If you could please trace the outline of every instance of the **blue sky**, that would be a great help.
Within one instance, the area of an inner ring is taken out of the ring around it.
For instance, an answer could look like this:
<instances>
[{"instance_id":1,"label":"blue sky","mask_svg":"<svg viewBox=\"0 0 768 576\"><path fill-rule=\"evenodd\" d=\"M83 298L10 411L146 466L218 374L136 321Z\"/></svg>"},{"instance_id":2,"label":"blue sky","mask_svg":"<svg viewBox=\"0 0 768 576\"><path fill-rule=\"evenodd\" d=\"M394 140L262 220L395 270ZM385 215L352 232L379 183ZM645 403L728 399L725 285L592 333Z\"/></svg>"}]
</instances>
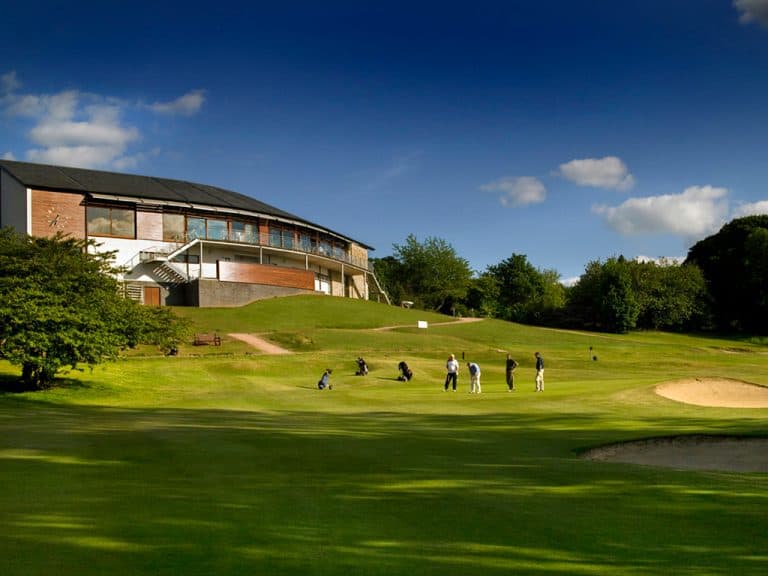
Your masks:
<instances>
[{"instance_id":1,"label":"blue sky","mask_svg":"<svg viewBox=\"0 0 768 576\"><path fill-rule=\"evenodd\" d=\"M444 238L478 273L516 253L525 255L536 268L557 270L565 281L579 275L589 261L613 256L676 257L734 217L768 211L768 0L665 0L370 2L147 2L23 2L4 12L0 49L0 157L136 173L212 184L247 194L376 247L375 256L386 256L409 235Z\"/></svg>"}]
</instances>

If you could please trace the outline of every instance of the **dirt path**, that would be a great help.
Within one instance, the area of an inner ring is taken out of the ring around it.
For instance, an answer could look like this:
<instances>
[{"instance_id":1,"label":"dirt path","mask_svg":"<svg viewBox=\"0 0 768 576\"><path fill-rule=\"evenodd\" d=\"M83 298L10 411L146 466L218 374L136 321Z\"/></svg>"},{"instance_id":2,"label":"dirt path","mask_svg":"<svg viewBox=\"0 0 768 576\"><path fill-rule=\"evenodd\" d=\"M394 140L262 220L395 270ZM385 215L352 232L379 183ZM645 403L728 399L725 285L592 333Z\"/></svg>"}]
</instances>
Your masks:
<instances>
[{"instance_id":1,"label":"dirt path","mask_svg":"<svg viewBox=\"0 0 768 576\"><path fill-rule=\"evenodd\" d=\"M244 342L252 346L265 354L291 354L292 352L269 342L263 338L252 334L242 333L230 333L228 336Z\"/></svg>"},{"instance_id":2,"label":"dirt path","mask_svg":"<svg viewBox=\"0 0 768 576\"><path fill-rule=\"evenodd\" d=\"M272 343L257 335L246 333L230 333L228 336L246 343L250 345L265 354L290 354L293 352L283 348ZM457 320L430 324L431 326L440 325L445 325L459 323L477 322L483 318L461 318ZM390 326L374 328L373 331L383 331L406 327L411 327L411 325L399 325L395 326Z\"/></svg>"}]
</instances>

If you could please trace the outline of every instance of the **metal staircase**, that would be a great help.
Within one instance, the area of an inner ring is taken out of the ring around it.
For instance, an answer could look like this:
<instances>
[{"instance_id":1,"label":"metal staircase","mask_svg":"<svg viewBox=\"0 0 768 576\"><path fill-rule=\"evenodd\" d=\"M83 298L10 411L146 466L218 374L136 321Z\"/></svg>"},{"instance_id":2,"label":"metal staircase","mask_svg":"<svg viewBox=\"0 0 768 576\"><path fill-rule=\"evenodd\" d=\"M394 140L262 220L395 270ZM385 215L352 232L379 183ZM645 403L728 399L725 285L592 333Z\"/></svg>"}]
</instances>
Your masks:
<instances>
[{"instance_id":1,"label":"metal staircase","mask_svg":"<svg viewBox=\"0 0 768 576\"><path fill-rule=\"evenodd\" d=\"M367 279L368 277L369 300L374 300L378 302L384 301L391 306L391 302L388 296L381 286L375 274L371 269L366 272Z\"/></svg>"},{"instance_id":2,"label":"metal staircase","mask_svg":"<svg viewBox=\"0 0 768 576\"><path fill-rule=\"evenodd\" d=\"M122 266L125 270L130 271L140 264L146 264L151 265L151 271L155 278L161 283L176 286L190 282L188 274L173 263L173 258L183 253L201 241L199 239L195 239L185 244L171 247L165 246L157 246L148 248L139 252Z\"/></svg>"}]
</instances>

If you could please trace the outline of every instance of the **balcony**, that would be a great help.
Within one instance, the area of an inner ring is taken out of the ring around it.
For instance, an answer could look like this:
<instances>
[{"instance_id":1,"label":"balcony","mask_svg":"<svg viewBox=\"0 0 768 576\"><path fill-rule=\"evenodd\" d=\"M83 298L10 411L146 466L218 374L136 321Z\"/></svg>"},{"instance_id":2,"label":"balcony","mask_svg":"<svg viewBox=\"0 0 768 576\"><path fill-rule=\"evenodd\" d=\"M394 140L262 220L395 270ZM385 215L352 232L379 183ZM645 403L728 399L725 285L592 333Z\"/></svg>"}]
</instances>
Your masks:
<instances>
[{"instance_id":1,"label":"balcony","mask_svg":"<svg viewBox=\"0 0 768 576\"><path fill-rule=\"evenodd\" d=\"M265 249L273 249L298 254L304 254L328 259L340 263L351 265L364 271L368 270L367 252L365 257L356 257L347 249L335 243L324 241L317 241L301 235L298 240L294 237L267 232L257 233L235 232L237 233L218 233L205 238L192 234L174 237L171 241L176 245L170 246L158 246L142 251L139 255L139 261L143 262L163 260L172 254L183 252L185 247L196 241L214 244L231 244L246 247L255 247Z\"/></svg>"}]
</instances>

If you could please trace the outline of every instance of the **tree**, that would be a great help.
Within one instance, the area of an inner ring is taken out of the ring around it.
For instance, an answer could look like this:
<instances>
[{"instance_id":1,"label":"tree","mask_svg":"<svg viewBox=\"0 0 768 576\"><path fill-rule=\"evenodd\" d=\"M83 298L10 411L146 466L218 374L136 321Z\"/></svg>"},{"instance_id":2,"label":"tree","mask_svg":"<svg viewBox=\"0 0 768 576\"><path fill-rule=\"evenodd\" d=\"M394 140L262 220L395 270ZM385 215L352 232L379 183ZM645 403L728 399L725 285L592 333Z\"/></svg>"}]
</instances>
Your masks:
<instances>
[{"instance_id":1,"label":"tree","mask_svg":"<svg viewBox=\"0 0 768 576\"><path fill-rule=\"evenodd\" d=\"M29 388L47 387L61 369L68 366L74 369L80 364L94 365L117 356L120 348L152 341L168 347L176 344L184 330L183 323L166 311L150 311L121 296L110 263L111 254L88 253L93 242L63 237L37 238L20 235L8 228L0 230L0 357L22 367L22 381Z\"/></svg>"},{"instance_id":2,"label":"tree","mask_svg":"<svg viewBox=\"0 0 768 576\"><path fill-rule=\"evenodd\" d=\"M578 326L616 332L626 332L635 328L678 330L702 327L706 321L708 308L705 284L700 270L694 265L677 265L671 262L641 262L620 256L603 262L590 262L578 282L568 293L568 315Z\"/></svg>"},{"instance_id":3,"label":"tree","mask_svg":"<svg viewBox=\"0 0 768 576\"><path fill-rule=\"evenodd\" d=\"M714 316L717 327L723 330L734 330L768 334L768 283L765 276L768 271L768 215L758 215L735 219L723 226L719 232L696 243L689 251L686 262L696 264L704 275L712 301Z\"/></svg>"},{"instance_id":4,"label":"tree","mask_svg":"<svg viewBox=\"0 0 768 576\"><path fill-rule=\"evenodd\" d=\"M388 295L390 302L398 303L405 299L403 296L404 293L402 265L394 256L387 256L382 258L371 258L370 261L371 266L382 288Z\"/></svg>"},{"instance_id":5,"label":"tree","mask_svg":"<svg viewBox=\"0 0 768 576\"><path fill-rule=\"evenodd\" d=\"M593 261L589 263L576 285L569 291L568 314L580 326L613 332L624 333L634 328L640 311L634 292L629 269L624 258L611 258L604 263Z\"/></svg>"},{"instance_id":6,"label":"tree","mask_svg":"<svg viewBox=\"0 0 768 576\"><path fill-rule=\"evenodd\" d=\"M420 307L446 313L453 312L455 305L465 298L472 279L472 272L467 261L457 255L453 247L441 238L429 237L421 244L414 235L410 234L403 245L393 245L395 257L401 265L398 271L399 276L398 281L403 285L403 297L414 302Z\"/></svg>"},{"instance_id":7,"label":"tree","mask_svg":"<svg viewBox=\"0 0 768 576\"><path fill-rule=\"evenodd\" d=\"M628 270L620 260L608 260L604 267L601 282L601 289L604 295L602 301L598 307L600 318L605 328L611 332L626 333L635 327L640 311L632 285L632 280Z\"/></svg>"},{"instance_id":8,"label":"tree","mask_svg":"<svg viewBox=\"0 0 768 576\"><path fill-rule=\"evenodd\" d=\"M563 286L559 283L559 274L553 270L539 270L529 263L525 255L513 254L511 257L497 264L488 267L488 274L495 278L499 286L498 309L498 316L504 319L518 322L541 323L555 312L563 307L565 299Z\"/></svg>"},{"instance_id":9,"label":"tree","mask_svg":"<svg viewBox=\"0 0 768 576\"><path fill-rule=\"evenodd\" d=\"M486 272L472 279L469 289L463 303L466 312L473 316L489 317L493 318L498 316L499 304L499 297L500 289L498 280L491 273Z\"/></svg>"},{"instance_id":10,"label":"tree","mask_svg":"<svg viewBox=\"0 0 768 576\"><path fill-rule=\"evenodd\" d=\"M678 331L706 327L709 309L705 281L699 268L692 264L680 265L664 260L657 262L642 262L632 261L627 263L632 277L633 288L640 310L637 322L637 328L657 329Z\"/></svg>"}]
</instances>

